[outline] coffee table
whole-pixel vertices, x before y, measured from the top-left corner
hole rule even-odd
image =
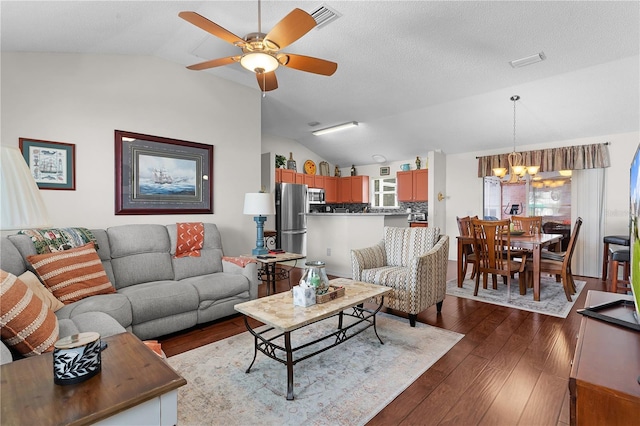
[[[101,354],[102,372],[82,383],[62,386],[54,384],[52,352],[34,357],[19,360],[0,366],[1,388],[1,424],[14,425],[50,425],[119,424],[147,424],[170,425],[177,424],[177,389],[186,384],[186,380],[177,373],[163,360],[131,333],[122,333],[102,339],[109,345]]]
[[[258,350],[270,358],[287,365],[287,400],[293,400],[293,365],[340,344],[372,326],[375,334],[381,344],[385,344],[377,334],[375,316],[383,304],[384,296],[394,290],[390,287],[355,281],[343,278],[330,280],[331,285],[345,287],[345,295],[328,302],[307,307],[293,306],[292,291],[277,294],[235,305],[235,309],[244,314],[244,319],[247,329],[254,337],[254,357],[246,372],[249,373],[256,359]],[[337,317],[337,329],[311,342],[304,343],[297,347],[291,347],[291,333],[303,327],[333,316]],[[298,350],[318,344],[328,339],[334,339],[332,343],[294,359],[294,355]],[[364,309],[364,303],[375,297],[380,297],[380,302],[375,310]],[[252,328],[248,321],[249,317],[259,321],[267,326],[259,330]],[[347,325],[342,324],[344,315],[357,319],[354,323]],[[279,334],[271,335],[271,330],[276,330]],[[280,342],[284,337],[284,346]]]

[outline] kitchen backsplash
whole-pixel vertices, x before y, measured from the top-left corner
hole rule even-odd
[[[428,202],[399,202],[399,208],[394,209],[392,208],[372,208],[369,204],[355,203],[354,204],[348,203],[344,203],[321,205],[314,205],[310,206],[311,211],[316,212],[324,212],[327,205],[333,210],[336,207],[345,208],[349,210],[349,212],[353,212],[357,213],[364,212],[365,208],[370,212],[379,213],[406,213],[407,208],[411,208],[411,213],[427,213],[428,206]]]

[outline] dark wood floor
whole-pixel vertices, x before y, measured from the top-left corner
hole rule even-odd
[[[588,290],[606,290],[606,282],[594,278],[576,277],[588,281],[567,319],[552,317],[450,296],[445,299],[441,314],[437,314],[434,306],[421,313],[417,321],[465,334],[464,338],[374,418],[368,425],[476,425],[569,425],[568,377],[581,317],[575,310],[583,307]],[[246,331],[241,316],[235,316],[160,339],[165,353],[170,356]],[[448,279],[456,277],[455,262],[449,262]],[[291,282],[296,283],[300,277],[301,269],[293,269]],[[287,281],[279,281],[277,291],[289,290]],[[265,286],[260,286],[260,296],[264,296]]]

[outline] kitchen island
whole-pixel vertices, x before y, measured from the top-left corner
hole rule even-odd
[[[326,273],[340,277],[351,278],[351,264],[350,249],[362,248],[374,245],[381,241],[383,237],[383,228],[387,226],[408,227],[407,214],[403,213],[311,213],[307,214],[307,261],[323,261],[326,265]]]

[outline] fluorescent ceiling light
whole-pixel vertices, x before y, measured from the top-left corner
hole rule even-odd
[[[353,127],[358,126],[359,123],[355,121],[350,121],[352,122],[349,122],[334,126],[323,129],[318,130],[311,132],[315,135],[318,136],[333,132],[347,129]]]
[[[515,60],[509,62],[512,67],[515,68],[523,67],[535,63],[540,62],[546,59],[546,55],[542,51],[534,55],[519,59]]]

